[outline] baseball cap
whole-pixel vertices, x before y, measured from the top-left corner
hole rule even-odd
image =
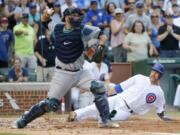
[[[135,2],[137,3],[135,4],[137,8],[143,8],[144,7],[144,3],[141,1],[137,1],[139,2]]]
[[[37,7],[36,4],[32,3],[29,5],[30,10],[31,9],[33,9]]]
[[[124,13],[122,9],[120,8],[116,8],[115,10],[115,14],[122,13]]]
[[[22,16],[22,18],[28,18],[29,16],[29,14],[27,13],[23,13]]]
[[[8,22],[8,18],[6,17],[2,17],[0,21],[2,22],[0,23],[7,22]]]
[[[90,3],[91,4],[92,4],[96,3],[97,5],[97,0],[91,0]]]
[[[60,7],[60,6],[59,2],[56,2],[52,5],[55,7]]]

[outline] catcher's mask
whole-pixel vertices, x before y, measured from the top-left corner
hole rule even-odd
[[[67,8],[63,13],[63,17],[62,21],[65,21],[65,17],[68,16],[70,16],[70,24],[73,25],[71,26],[75,28],[80,27],[82,20],[82,15],[83,15],[80,9],[78,8]]]

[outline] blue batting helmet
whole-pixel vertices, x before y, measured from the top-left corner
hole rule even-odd
[[[162,64],[158,63],[157,63],[153,65],[152,70],[157,71],[159,74],[160,72],[160,78],[163,76],[164,72],[164,66]]]

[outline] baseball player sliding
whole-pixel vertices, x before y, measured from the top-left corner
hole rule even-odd
[[[164,71],[164,66],[161,64],[155,64],[152,68],[152,70],[149,76],[149,77],[142,75],[136,75],[121,83],[117,85],[110,91],[110,95],[112,95],[117,94],[117,95],[109,97],[108,99],[111,112],[112,112],[110,117],[112,117],[111,119],[116,121],[117,120],[126,120],[133,114],[143,115],[144,114],[150,111],[150,109],[155,108],[156,108],[156,112],[159,117],[165,121],[172,120],[172,119],[164,115],[165,109],[165,100],[164,93],[159,84],[160,83],[160,79],[163,75]],[[93,118],[98,119],[99,114],[94,104],[70,113],[69,116],[69,121],[71,121],[78,120],[78,121],[89,118]]]
[[[90,54],[88,56],[92,58],[94,53],[100,53],[103,49],[103,45],[107,39],[104,35],[100,34],[100,37],[98,32],[100,32],[99,28],[94,28],[90,29],[91,27],[81,25],[82,15],[80,9],[76,8],[69,8],[64,11],[63,19],[65,22],[65,24],[58,24],[56,25],[53,33],[55,38],[55,44],[56,56],[57,56],[55,61],[56,65],[54,76],[48,94],[48,98],[43,100],[36,104],[31,107],[29,111],[25,113],[11,125],[14,128],[23,128],[29,123],[35,119],[48,112],[53,111],[57,111],[60,105],[59,99],[65,95],[71,88],[77,86],[77,87],[91,90],[95,97],[95,104],[100,115],[102,122],[98,125],[101,127],[119,127],[119,125],[111,121],[109,117],[110,113],[107,98],[105,92],[105,88],[103,84],[93,79],[90,73],[82,68],[84,61],[84,56],[83,52],[86,44],[83,44],[83,40],[86,43],[85,39],[98,38],[99,35],[99,44],[97,48],[87,52]],[[94,33],[94,37],[93,37],[92,33]],[[88,38],[88,35],[92,36]]]

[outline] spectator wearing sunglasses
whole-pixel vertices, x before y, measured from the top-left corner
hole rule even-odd
[[[135,13],[135,0],[128,0],[127,4],[128,10],[125,14],[125,16],[126,18],[131,15]]]
[[[128,32],[132,30],[132,27],[135,21],[139,20],[139,21],[143,22],[143,24],[145,27],[145,31],[149,31],[147,32],[150,33],[152,26],[150,18],[145,14],[144,3],[141,1],[137,1],[135,5],[136,5],[136,13],[129,16],[126,21],[125,25],[126,29],[125,31],[126,35]]]

